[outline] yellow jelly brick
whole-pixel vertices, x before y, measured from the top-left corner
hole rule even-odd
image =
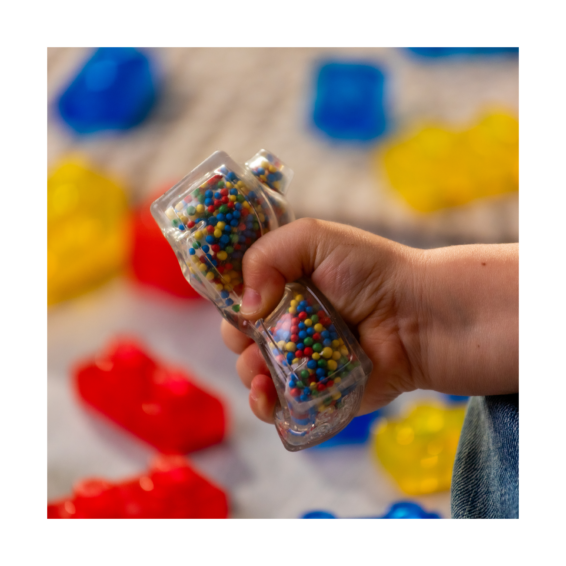
[[[373,452],[377,459],[393,478],[403,492],[409,495],[421,495],[450,489],[454,459],[466,411],[466,407],[445,407],[433,404],[422,403],[415,406],[405,414],[396,419],[383,419],[375,432],[373,440]]]
[[[393,139],[376,153],[375,165],[384,171],[393,189],[411,206],[420,212],[430,212],[448,207],[463,205],[475,199],[518,191],[519,124],[517,118],[507,111],[494,111],[484,115],[468,129],[453,128],[443,125],[428,125],[411,134],[405,134]]]
[[[122,188],[112,180],[93,170],[78,160],[68,160],[61,162],[48,178],[47,199],[47,263],[48,305],[70,298],[87,291],[111,277],[125,264],[129,249],[128,211],[126,194]]]

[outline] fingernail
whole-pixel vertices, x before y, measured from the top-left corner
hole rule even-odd
[[[251,315],[255,313],[260,308],[261,304],[261,297],[258,292],[250,288],[246,288],[243,296],[241,308],[241,312],[244,314]]]

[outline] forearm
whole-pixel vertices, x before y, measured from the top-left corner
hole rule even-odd
[[[454,394],[471,395],[492,395],[518,392],[518,244],[457,246],[425,251],[420,253],[419,302],[417,313],[417,326],[419,330],[419,365],[423,387]]]

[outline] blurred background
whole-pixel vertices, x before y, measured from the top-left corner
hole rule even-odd
[[[395,501],[410,500],[444,517],[450,517],[449,484],[443,479],[450,471],[466,400],[420,391],[405,395],[346,435],[333,446],[286,453],[274,428],[257,421],[248,408],[247,392],[235,373],[236,356],[225,348],[219,334],[220,315],[212,305],[197,297],[183,279],[175,257],[149,215],[148,205],[216,150],[224,150],[241,165],[263,147],[271,151],[296,173],[286,196],[297,217],[308,216],[350,224],[414,247],[426,248],[457,244],[518,242],[518,51],[508,48],[317,49],[275,48],[100,49],[48,49],[48,501],[67,497],[80,479],[99,476],[115,483],[145,473],[157,449],[85,404],[77,385],[77,364],[94,362],[117,336],[134,338],[159,364],[176,366],[223,403],[227,424],[222,441],[189,453],[190,464],[229,495],[229,517],[297,517],[319,508],[343,517],[379,516]],[[127,403],[119,385],[105,393]]]

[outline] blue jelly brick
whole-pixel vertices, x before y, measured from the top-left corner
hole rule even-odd
[[[368,441],[373,424],[381,415],[379,410],[371,413],[353,418],[351,422],[341,431],[333,437],[322,443],[307,450],[318,450],[342,445],[363,444]]]
[[[440,59],[450,57],[477,57],[499,55],[518,55],[520,49],[511,47],[445,47],[417,48],[405,48],[411,53],[423,58],[434,59]]]
[[[78,134],[88,134],[108,130],[126,130],[137,125],[145,119],[154,105],[157,98],[156,79],[149,59],[145,54],[134,48],[101,48],[96,50],[72,81],[61,94],[57,102],[58,111],[66,124]]]
[[[444,394],[445,398],[449,403],[454,404],[465,403],[469,400],[469,396],[462,396],[456,395]]]
[[[333,139],[366,142],[377,139],[387,131],[387,120],[384,98],[385,76],[382,70],[374,65],[360,63],[326,62],[319,67],[317,73],[313,118],[314,126]]]
[[[432,512],[428,512],[416,503],[409,501],[402,501],[392,504],[384,515],[369,517],[363,517],[369,519],[437,519],[441,518],[439,514]],[[335,515],[330,512],[319,510],[310,511],[302,515],[301,518],[306,519],[337,519]]]

